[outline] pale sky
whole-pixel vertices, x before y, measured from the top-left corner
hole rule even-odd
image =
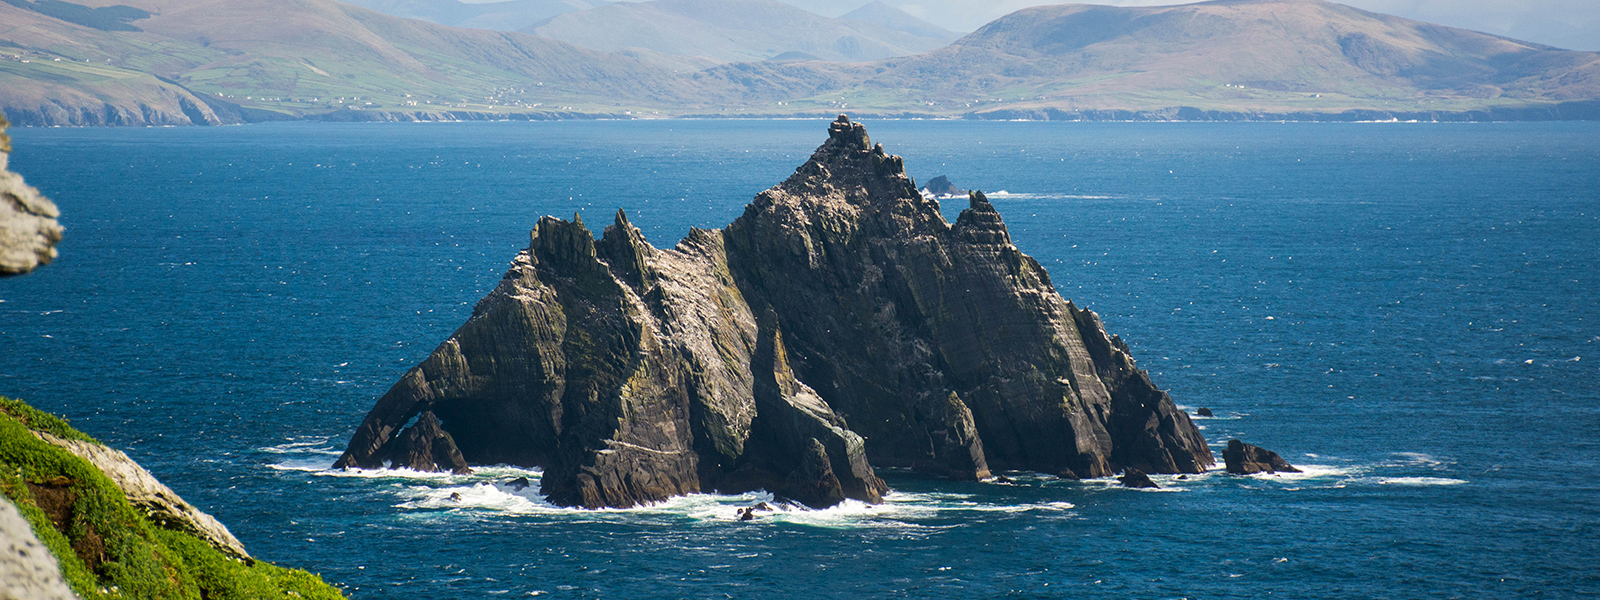
[[[1341,3],[1376,12],[1486,32],[1569,49],[1600,51],[1600,0],[1345,0]],[[1025,7],[1056,3],[1046,0],[884,0],[890,4],[940,26],[960,32],[969,32],[996,18]],[[826,16],[838,16],[865,4],[870,0],[781,0]],[[1184,4],[1182,0],[1100,0],[1088,3],[1124,6],[1138,6]]]

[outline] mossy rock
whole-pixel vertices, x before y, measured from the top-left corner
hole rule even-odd
[[[229,556],[206,542],[184,532],[165,529],[149,521],[132,506],[123,492],[107,477],[87,461],[33,434],[37,430],[65,439],[93,442],[92,438],[72,428],[64,419],[35,409],[18,400],[0,397],[0,491],[17,506],[36,534],[56,557],[67,582],[81,598],[195,599],[199,600],[287,598],[344,599],[343,593],[309,572],[279,567],[260,560],[245,561]]]

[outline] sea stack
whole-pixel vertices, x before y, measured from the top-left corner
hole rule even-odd
[[[871,465],[913,468],[937,476],[976,481],[1010,469],[1104,477],[1130,468],[1153,473],[1200,473],[1215,462],[1197,428],[1134,362],[1122,339],[1106,334],[1097,316],[1061,298],[1041,266],[1014,246],[997,209],[976,191],[954,225],[942,217],[937,200],[922,196],[898,157],[871,143],[863,126],[843,116],[829,126],[829,138],[789,179],[762,193],[724,230],[694,230],[673,249],[656,249],[619,212],[597,242],[581,220],[542,219],[496,289],[478,303],[470,320],[380,399],[356,432],[337,467],[372,468],[395,462],[403,432],[428,411],[470,464],[506,463],[545,469],[540,491],[558,505],[625,507],[701,490],[731,493],[760,489],[815,507],[851,499],[876,503],[887,489]]]

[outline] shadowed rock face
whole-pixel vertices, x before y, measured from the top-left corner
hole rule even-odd
[[[1296,473],[1302,472],[1273,452],[1232,438],[1223,452],[1227,473],[1242,475],[1261,473],[1275,473],[1279,472]]]
[[[0,277],[27,273],[52,261],[56,256],[55,244],[61,239],[62,228],[56,220],[60,216],[56,206],[31,186],[27,185],[21,176],[7,170],[9,154],[11,150],[9,138],[3,132],[9,124],[0,115]]]
[[[986,479],[992,467],[1097,477],[1132,468],[1153,472],[1200,472],[1215,462],[1197,430],[1133,362],[1123,341],[1104,332],[1097,317],[1060,298],[1040,265],[1013,247],[999,214],[980,193],[952,226],[905,174],[900,158],[871,145],[863,127],[842,117],[831,125],[829,140],[784,183],[759,195],[726,231],[694,230],[672,250],[651,247],[620,211],[597,242],[581,222],[545,217],[496,289],[480,302],[468,322],[381,398],[357,431],[336,466],[370,468],[394,461],[406,428],[430,427],[419,415],[431,411],[470,464],[505,463],[545,468],[541,491],[559,505],[624,507],[697,491],[739,492],[761,488],[812,506],[828,506],[848,497],[875,503],[887,489],[870,464],[902,466],[959,479]]]

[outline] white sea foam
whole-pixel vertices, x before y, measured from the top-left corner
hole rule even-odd
[[[1117,196],[1095,195],[1084,195],[1049,193],[1026,193],[1010,192],[1002,190],[987,195],[992,196],[1003,196],[1006,200],[1019,199],[1070,200],[1100,200],[1117,199],[1122,197]]]
[[[293,458],[266,465],[268,468],[281,471],[299,471],[316,473],[330,469],[335,459],[324,457],[311,457],[307,458]]]
[[[331,445],[327,437],[313,436],[290,438],[284,443],[257,449],[262,452],[278,454],[286,454],[309,453],[337,455],[341,452]]]
[[[937,528],[913,522],[933,518],[943,513],[1020,513],[1063,514],[1075,508],[1074,503],[1063,501],[1017,504],[1003,504],[978,501],[970,494],[890,492],[880,504],[870,504],[852,499],[830,508],[816,509],[776,501],[772,494],[760,491],[734,495],[712,494],[689,494],[631,508],[582,509],[554,505],[538,492],[538,473],[514,468],[502,468],[507,470],[490,477],[484,468],[472,475],[424,474],[403,470],[364,471],[375,476],[413,478],[413,485],[397,486],[394,491],[403,500],[393,506],[406,511],[416,511],[414,517],[429,519],[446,518],[453,514],[490,514],[598,521],[652,519],[701,522],[740,522],[740,509],[764,503],[771,509],[757,512],[752,524],[786,524],[839,529],[878,528],[913,530]],[[517,490],[506,482],[509,476],[527,476],[532,484]]]
[[[1431,467],[1439,466],[1444,463],[1442,460],[1429,454],[1413,452],[1398,452],[1391,455],[1395,457],[1397,463],[1408,466]]]

